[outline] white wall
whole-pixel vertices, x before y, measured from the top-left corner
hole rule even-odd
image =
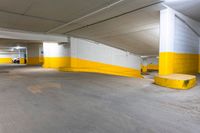
[[[31,44],[27,45],[28,58],[29,57],[39,57],[39,48],[40,44]]]
[[[19,54],[17,53],[0,53],[0,58],[13,58],[11,59],[15,58],[18,58],[19,56]]]
[[[141,69],[141,58],[138,56],[122,50],[107,46],[103,44],[87,40],[75,38],[71,38],[71,56],[77,58],[88,60],[92,61],[99,62],[107,64],[115,65],[129,68],[133,68],[139,70]]]
[[[198,54],[199,52],[199,37],[193,30],[177,17],[175,15],[175,28],[174,45],[175,43],[174,48],[174,52],[181,53],[187,53]]]
[[[150,57],[148,58],[144,58],[143,61],[143,65],[154,64],[154,65],[158,65],[158,58],[156,57]]]
[[[70,56],[70,54],[69,50],[70,46],[68,45],[61,45],[57,43],[49,42],[45,42],[44,41],[43,46],[44,57],[66,57]]]

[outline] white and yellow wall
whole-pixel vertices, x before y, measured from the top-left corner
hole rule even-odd
[[[132,77],[141,77],[140,71],[141,67],[140,65],[141,63],[141,59],[140,57],[130,53],[114,48],[107,46],[103,44],[87,40],[76,38],[70,38],[70,44],[60,45],[62,44],[54,43],[45,43],[43,44],[44,52],[44,65],[42,65],[46,68],[57,68],[63,71],[85,72],[94,72],[99,73],[116,75]]]
[[[62,67],[70,67],[70,45],[62,45],[57,43],[49,42],[45,42],[43,43],[44,57],[44,62],[43,67],[46,68],[54,68],[58,69]]]
[[[27,57],[28,57],[27,60],[27,64],[30,65],[42,65],[43,63],[43,48],[42,44],[28,44],[27,47],[27,54],[28,52]]]
[[[164,75],[177,73],[184,74],[194,74],[199,72],[199,42],[200,24],[197,22],[173,10],[169,8],[168,8],[161,11],[160,22],[160,43],[159,70],[159,74]]]
[[[1,46],[0,49],[0,64],[12,64],[12,60],[15,58],[20,58],[20,63],[23,64],[24,62],[24,50],[22,50],[14,49],[5,45],[0,45]]]
[[[151,70],[155,71],[158,71],[159,69],[159,64],[158,57],[156,56],[152,57],[147,57],[142,59],[142,72],[153,71]]]
[[[0,64],[12,64],[12,59],[14,58],[18,58],[19,56],[19,54],[15,52],[10,53],[12,52],[7,53],[9,52],[5,52],[2,50],[0,50]]]

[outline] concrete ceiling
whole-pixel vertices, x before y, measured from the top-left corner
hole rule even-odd
[[[83,0],[36,0],[0,0],[0,27],[12,29],[46,33],[59,34],[63,34],[75,36],[85,38],[104,43],[111,46],[119,48],[142,55],[153,55],[158,54],[158,47],[159,25],[159,10],[160,8],[159,3],[163,0]]]
[[[192,18],[200,22],[200,0],[166,0],[166,2],[165,3],[172,8]]]
[[[3,44],[3,46],[7,45],[12,46],[22,45],[31,44],[42,44],[42,42],[38,41],[32,41],[22,40],[10,39],[6,39],[0,38],[0,46],[2,46]]]
[[[159,48],[159,12],[163,7],[160,5],[165,1],[163,0],[83,0],[16,0],[0,0],[0,27],[5,28],[29,31],[56,34],[63,34],[80,37],[96,41],[141,55],[157,55]],[[195,19],[200,21],[200,0],[165,0],[167,5]],[[9,42],[3,39],[4,43]]]

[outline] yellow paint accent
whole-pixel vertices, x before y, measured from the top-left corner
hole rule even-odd
[[[63,71],[81,72],[89,72],[100,73],[114,75],[130,77],[133,77],[142,78],[140,70],[137,70],[132,68],[128,68],[120,66],[112,65],[98,62],[86,60],[84,59],[75,58],[71,57],[70,60],[70,66],[68,67],[61,67],[60,70]]]
[[[159,68],[158,64],[148,64],[147,66],[147,70],[158,70]]]
[[[39,59],[40,64],[42,64],[44,61],[44,57],[42,56],[40,56]]]
[[[20,58],[20,64],[25,64],[25,58]]]
[[[173,72],[173,61],[174,53],[170,52],[162,52],[161,54],[160,52],[159,59],[159,74],[162,75],[172,74]]]
[[[160,52],[159,65],[159,74],[161,75],[165,75],[177,73],[182,74],[193,74],[198,73],[199,61],[199,55],[197,54],[190,54],[182,53],[166,52],[162,52],[161,54]]]
[[[43,67],[46,68],[56,68],[57,69],[61,67],[70,67],[70,58],[68,57],[44,57],[44,62]]]
[[[141,65],[142,71],[144,73],[148,72],[147,71],[147,66]]]
[[[12,58],[0,58],[0,64],[12,64]]]
[[[196,76],[189,75],[179,74],[170,74],[172,75],[167,75],[163,76],[159,75],[160,76],[155,76],[154,81],[155,79],[155,84],[166,87],[176,89],[184,90],[189,89],[195,86],[196,84]]]
[[[28,57],[27,64],[30,65],[41,65],[40,58],[38,57]]]
[[[200,73],[200,54],[199,56],[199,60],[198,58],[199,63],[198,68],[198,73]]]

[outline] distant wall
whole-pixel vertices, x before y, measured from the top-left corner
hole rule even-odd
[[[43,64],[43,54],[40,53],[43,51],[43,47],[42,44],[28,44],[27,46],[28,60],[27,64],[30,65],[39,65]]]
[[[147,58],[143,58],[142,63],[142,71],[144,72],[148,71],[157,70],[155,71],[159,70],[159,61],[158,57],[149,57]]]

